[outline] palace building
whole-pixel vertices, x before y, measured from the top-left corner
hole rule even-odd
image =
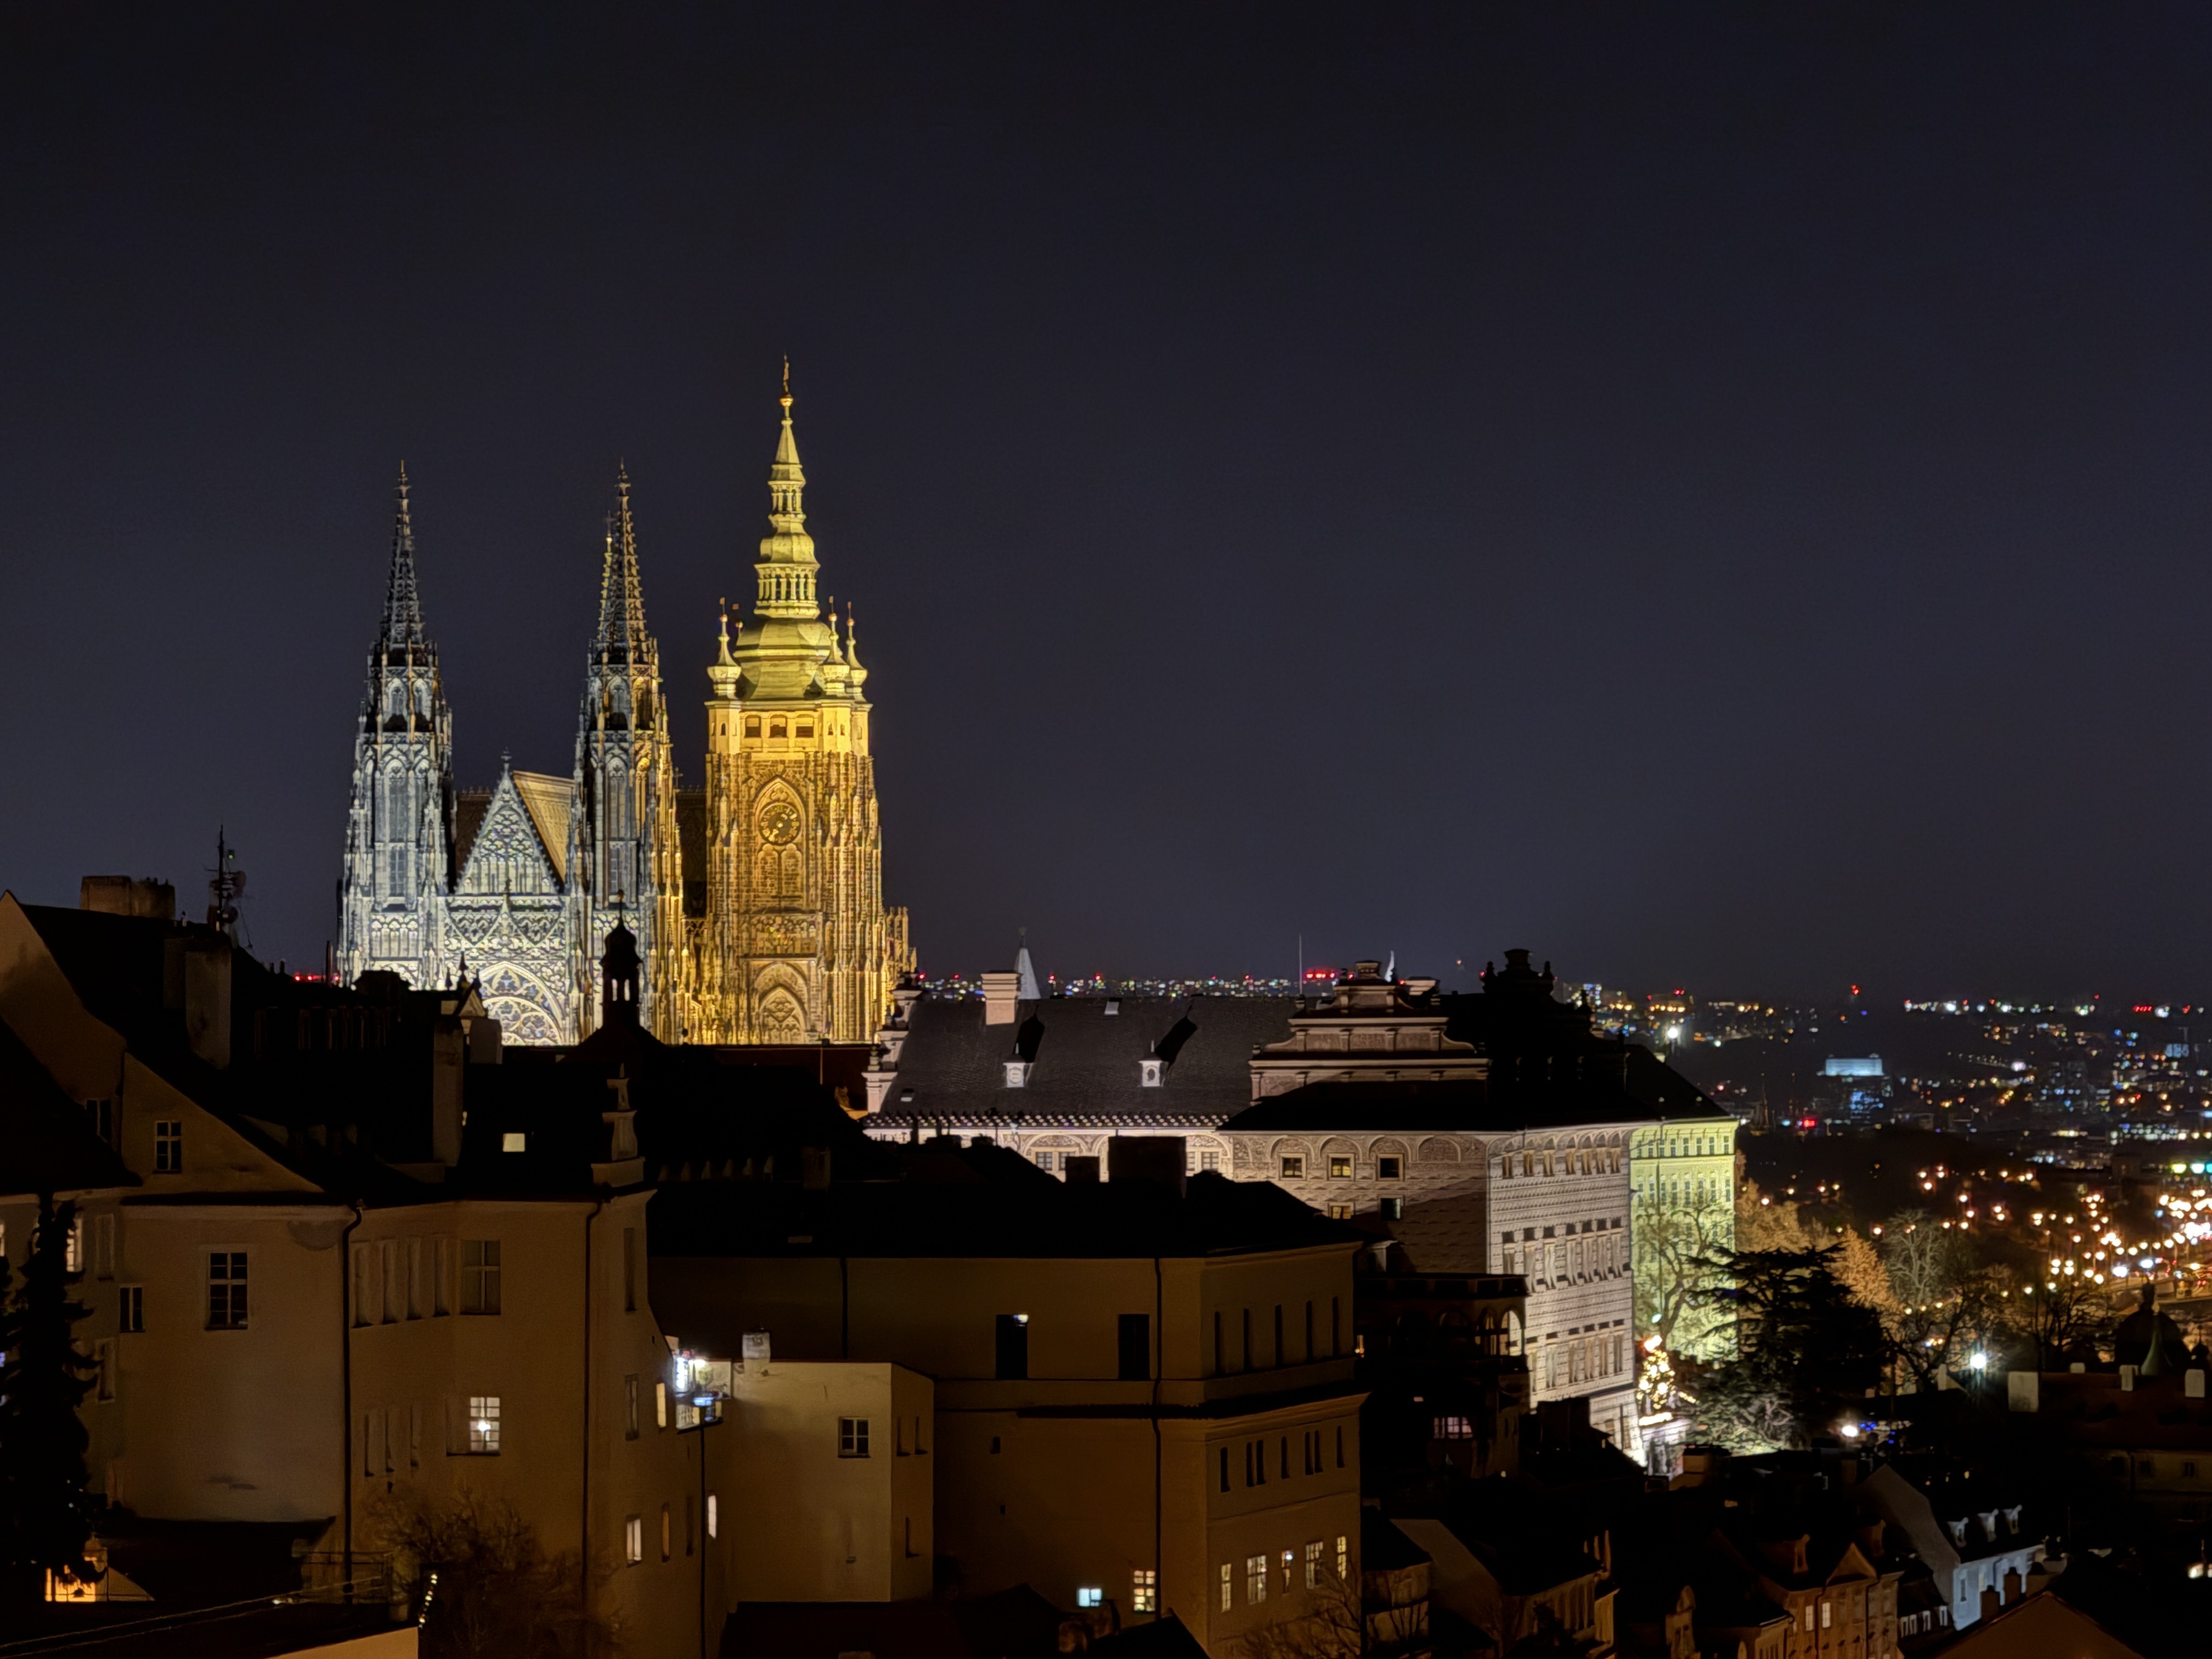
[[[507,764],[489,790],[455,787],[452,714],[420,601],[409,483],[401,471],[386,604],[358,724],[335,951],[342,979],[387,971],[421,988],[471,980],[510,1042],[576,1042],[604,1024],[599,965],[609,931],[625,924],[638,941],[640,1018],[663,1040],[728,1043],[867,1041],[889,1015],[891,988],[912,966],[905,913],[882,906],[880,830],[869,748],[870,709],[849,614],[842,630],[816,599],[817,573],[787,387],[770,483],[771,534],[761,542],[755,615],[732,635],[727,614],[710,678],[706,787],[681,787],[674,762],[657,642],[646,624],[630,482],[623,472],[606,534],[598,623],[588,649],[573,766],[567,776],[515,771]]]

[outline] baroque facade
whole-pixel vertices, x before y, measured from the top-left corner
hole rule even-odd
[[[842,635],[814,600],[817,568],[800,503],[803,485],[787,392],[770,486],[772,534],[762,543],[757,616],[732,637],[726,620],[710,681],[708,787],[679,787],[656,642],[646,623],[629,479],[622,474],[606,534],[598,621],[588,651],[572,770],[567,777],[515,771],[507,763],[489,790],[455,787],[451,712],[420,603],[408,482],[400,477],[386,604],[358,725],[343,870],[339,882],[337,966],[343,980],[386,970],[420,988],[472,979],[510,1042],[574,1043],[604,1024],[599,963],[608,933],[620,922],[635,933],[642,963],[639,1017],[662,1040],[737,1043],[869,1040],[890,1012],[891,986],[912,966],[904,912],[882,907],[880,837],[863,683],[848,617]]]

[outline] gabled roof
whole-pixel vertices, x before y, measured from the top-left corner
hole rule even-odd
[[[573,779],[514,771],[509,775],[530,816],[531,820],[556,877],[565,883],[567,877],[565,864],[575,787]]]
[[[925,999],[915,1004],[895,1082],[879,1121],[972,1124],[1018,1118],[1036,1126],[1182,1125],[1209,1127],[1246,1107],[1250,1098],[1250,1058],[1255,1045],[1283,1038],[1294,1003],[1289,999],[1206,997],[1188,999],[1065,997],[1018,1003],[1012,1023],[987,1025],[981,1000]],[[1005,1063],[1023,1057],[1034,1061],[1024,1088],[1006,1087]],[[1155,1056],[1167,1060],[1160,1086],[1143,1086],[1140,1062]]]
[[[82,1109],[57,1084],[9,1026],[0,1022],[0,1197],[66,1194],[136,1186],[139,1183],[114,1151],[94,1133]]]

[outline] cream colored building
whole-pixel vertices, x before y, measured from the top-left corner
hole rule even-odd
[[[1112,1601],[1126,1623],[1171,1609],[1215,1652],[1253,1626],[1304,1606],[1310,1578],[1358,1571],[1359,1391],[1352,1381],[1352,1240],[1302,1207],[1207,1176],[1191,1177],[1188,1196],[1171,1196],[1149,1178],[1063,1187],[1000,1152],[945,1152],[904,1181],[791,1196],[774,1206],[701,1184],[661,1194],[656,1279],[663,1316],[688,1345],[726,1354],[750,1331],[767,1331],[779,1357],[906,1367],[933,1380],[934,1546],[949,1581],[970,1595],[1026,1583],[1064,1608]]]
[[[577,1181],[512,1179],[451,1143],[447,1158],[399,1171],[356,1150],[343,1121],[317,1118],[312,1097],[285,1123],[289,1091],[254,1086],[263,1038],[313,1031],[333,1067],[374,1063],[380,1010],[342,994],[319,1008],[248,1006],[276,981],[216,932],[145,919],[28,908],[0,894],[0,1020],[106,1138],[138,1183],[88,1201],[79,1251],[89,1317],[77,1330],[101,1367],[84,1407],[93,1482],[111,1501],[152,1520],[290,1522],[313,1558],[374,1558],[385,1547],[384,1507],[418,1495],[437,1502],[465,1493],[510,1502],[550,1552],[581,1550],[594,1613],[641,1652],[673,1651],[693,1636],[698,1554],[684,1554],[682,1526],[697,1467],[655,1410],[668,1353],[647,1300],[644,1191],[619,1183],[635,1170],[611,1160]],[[426,1115],[458,1101],[473,1000],[437,996],[417,1093]],[[28,1244],[24,1206],[0,1202],[11,1256]]]
[[[1721,1257],[1735,1249],[1736,1119],[1697,1097],[1684,1102],[1691,1109],[1638,1127],[1631,1137],[1632,1227],[1637,1239],[1636,1328],[1639,1338],[1658,1331],[1670,1349],[1707,1359],[1726,1358],[1728,1321],[1724,1309],[1700,1292],[1714,1285],[1714,1275],[1697,1266],[1700,1260]]]

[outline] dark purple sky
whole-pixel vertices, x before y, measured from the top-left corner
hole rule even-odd
[[[697,775],[715,596],[750,594],[780,354],[790,352],[825,587],[857,605],[872,679],[890,893],[910,906],[925,967],[974,971],[1006,959],[1018,927],[1060,972],[1270,971],[1372,951],[1435,972],[1524,943],[1576,976],[1726,993],[2204,993],[2211,988],[2212,692],[2212,17],[2199,5],[2048,6],[2003,5],[714,7],[674,22],[635,8],[340,6],[318,27],[299,9],[16,7],[0,27],[0,885],[66,903],[86,871],[168,874],[193,902],[221,821],[252,873],[248,926],[264,954],[317,960],[330,930],[352,721],[383,581],[393,469],[413,473],[425,606],[447,666],[465,782],[569,766],[604,514],[626,458],[685,769]]]

